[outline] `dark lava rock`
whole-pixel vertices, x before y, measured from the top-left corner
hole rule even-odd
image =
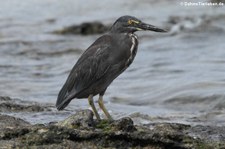
[[[29,132],[28,128],[26,127],[32,126],[29,123],[19,118],[16,118],[11,116],[3,115],[0,114],[0,148],[12,148],[11,144],[15,144],[18,142],[14,142],[13,139],[24,135],[25,134]]]
[[[0,129],[9,128],[20,127],[25,126],[29,126],[31,125],[27,122],[19,118],[11,117],[13,116],[4,115],[0,114]]]
[[[132,120],[127,117],[112,121],[103,120],[99,121],[93,119],[93,113],[89,110],[82,110],[71,116],[63,121],[56,123],[58,124],[38,125],[32,125],[20,119],[4,116],[2,123],[8,124],[8,121],[12,120],[16,125],[11,125],[13,128],[3,128],[0,134],[0,148],[37,148],[42,149],[49,148],[47,149],[68,148],[91,148],[89,149],[98,148],[140,148],[163,149],[167,148],[170,149],[217,149],[225,147],[225,142],[224,137],[217,138],[219,136],[225,134],[225,127],[221,127],[193,126],[175,123],[157,123],[138,126],[134,125]],[[212,135],[211,134],[216,135],[216,137],[211,138],[206,136]]]
[[[113,122],[112,123],[111,125],[110,123],[110,129],[114,131],[121,131],[132,132],[136,130],[136,127],[135,129],[134,124],[131,118],[127,117],[120,119]]]
[[[52,32],[58,34],[64,34],[62,35],[69,34],[77,34],[86,35],[95,34],[99,34],[103,33],[107,31],[109,27],[102,24],[103,23],[97,22],[85,22],[87,23],[83,23],[79,25],[74,25],[67,27],[66,27],[63,29]]]
[[[93,118],[93,112],[90,110],[80,110],[82,111],[78,111],[76,114],[72,115],[66,119],[62,121],[57,124],[59,126],[70,128],[88,128],[93,127],[94,123]]]
[[[50,111],[50,108],[46,106],[38,104],[39,103],[25,101],[19,100],[21,99],[7,97],[1,96],[0,97],[0,112],[37,112],[46,111]]]

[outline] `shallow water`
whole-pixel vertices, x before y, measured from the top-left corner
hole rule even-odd
[[[94,1],[89,1],[88,4],[83,4],[81,0],[72,0],[60,1],[44,0],[22,1],[12,0],[10,1],[1,1],[0,12],[0,95],[5,96],[16,97],[24,100],[35,101],[42,103],[55,103],[58,92],[67,78],[69,72],[81,54],[99,35],[84,36],[78,35],[56,35],[51,32],[69,25],[77,24],[88,21],[100,21],[107,24],[113,23],[117,17],[127,14],[136,16],[147,22],[164,28],[168,28],[170,32],[165,34],[146,32],[137,33],[139,37],[139,50],[133,64],[120,76],[114,81],[108,89],[105,95],[105,99],[106,105],[114,117],[129,116],[136,120],[136,123],[143,123],[161,121],[188,123],[193,124],[203,124],[224,125],[225,107],[225,59],[224,61],[225,53],[225,29],[224,25],[225,15],[224,7],[196,6],[189,7],[181,6],[179,1],[154,1],[136,0],[128,1],[115,0],[108,5],[107,1],[101,3],[96,5]],[[33,123],[42,122],[56,121],[64,118],[75,110],[89,108],[87,100],[73,100],[68,108],[68,111],[58,113],[57,111],[35,114],[25,113],[15,113],[19,116],[24,118]]]

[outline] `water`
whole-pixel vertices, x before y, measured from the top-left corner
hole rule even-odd
[[[225,41],[225,29],[224,25],[225,15],[224,7],[196,6],[189,7],[181,6],[179,1],[153,1],[137,0],[127,1],[115,0],[109,4],[105,1],[97,4],[93,0],[86,3],[80,0],[68,0],[64,1],[56,0],[25,0],[21,1],[15,0],[9,1],[1,1],[0,14],[0,95],[20,98],[20,99],[45,103],[55,104],[56,98],[59,91],[66,79],[69,72],[81,54],[100,35],[82,36],[78,35],[74,36],[71,35],[67,36],[51,34],[51,32],[69,25],[77,24],[88,21],[101,21],[107,24],[113,23],[118,17],[126,14],[133,15],[151,24],[170,29],[169,33],[165,34],[146,32],[137,33],[140,41],[138,53],[133,63],[129,69],[115,80],[108,89],[105,95],[105,99],[106,105],[114,117],[130,116],[134,119],[136,123],[159,122],[179,122],[191,124],[206,124],[221,125],[225,124],[224,115],[225,117],[225,64]],[[41,113],[13,113],[33,123],[40,122],[56,121],[64,118],[76,110],[89,108],[87,100],[73,100],[68,108],[69,111],[58,113],[57,111]],[[178,23],[168,23],[174,21]]]

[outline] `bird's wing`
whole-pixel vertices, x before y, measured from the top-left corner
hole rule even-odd
[[[75,82],[73,83],[68,83],[70,84],[70,88],[75,89],[77,93],[86,88],[90,86],[90,84],[91,84],[102,77],[107,71],[107,70],[110,66],[111,65],[107,62],[108,56],[109,56],[107,52],[103,52],[106,51],[108,48],[108,46],[100,46],[102,47],[96,46],[94,46],[89,48],[90,51],[87,52],[82,55],[81,60],[75,65],[70,74],[68,80],[70,82]],[[91,53],[91,55],[88,54]]]
[[[102,36],[85,51],[79,59],[76,64],[71,71],[69,76],[68,77],[66,82],[60,92],[57,100],[56,107],[60,110],[66,107],[69,103],[75,96],[76,94],[90,86],[93,83],[102,77],[107,71],[110,66],[110,64],[108,60],[109,58],[110,53],[109,52],[111,43],[110,40],[105,40],[110,37],[106,37]]]

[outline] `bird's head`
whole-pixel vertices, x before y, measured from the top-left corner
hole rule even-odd
[[[148,24],[147,24],[136,18],[131,16],[124,16],[120,17],[120,18],[116,20],[116,22],[112,25],[111,32],[120,33],[132,33],[136,31],[146,30],[158,32],[166,32],[166,31],[155,26]]]

